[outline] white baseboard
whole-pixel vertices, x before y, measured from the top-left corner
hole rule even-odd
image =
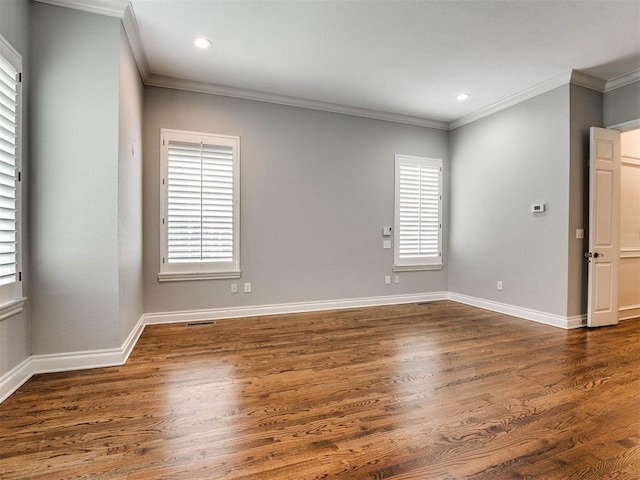
[[[128,359],[144,329],[144,317],[143,315],[120,348],[55,354],[37,355],[31,356],[0,378],[0,404],[35,374],[79,370],[124,365]]]
[[[36,355],[31,357],[34,374],[87,369],[120,366],[125,364],[144,328],[144,314],[138,321],[136,325],[120,348],[98,350],[79,352],[62,353],[58,354]]]
[[[586,316],[565,317],[451,292],[434,292],[427,293],[319,301],[213,309],[144,313],[121,347],[112,349],[31,356],[0,378],[0,404],[35,374],[125,365],[146,325],[169,323],[178,323],[233,318],[353,308],[444,300],[448,299],[457,302],[565,329],[584,327]]]
[[[586,322],[586,315],[582,315],[571,317],[567,317],[515,306],[452,292],[449,292],[448,298],[453,301],[500,313],[501,313],[536,322],[565,329],[570,329],[583,327]]]
[[[280,304],[213,309],[144,313],[145,325],[156,324],[192,322],[245,317],[271,315],[352,308],[434,301],[447,299],[447,292],[435,292],[429,293],[357,298]]]
[[[31,362],[31,358],[27,358],[22,362],[0,378],[0,404],[31,378],[34,374]]]

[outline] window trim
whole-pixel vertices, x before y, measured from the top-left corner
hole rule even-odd
[[[23,93],[22,74],[23,70],[22,57],[1,34],[0,37],[0,57],[14,68],[18,76],[17,80],[16,101],[16,138],[15,145],[16,149],[15,158],[15,192],[16,202],[15,209],[16,281],[0,287],[0,321],[22,312],[24,304],[27,299],[23,295],[22,261],[23,253],[22,217],[23,213],[22,187],[23,175],[22,169],[23,163],[23,147],[22,149],[24,119],[23,114]]]
[[[442,270],[444,266],[443,257],[443,182],[444,178],[443,173],[443,160],[435,158],[413,156],[400,154],[395,154],[394,177],[394,259],[393,272],[411,271]],[[438,222],[439,226],[438,235],[438,247],[439,255],[425,258],[413,257],[406,259],[399,259],[400,235],[400,166],[404,164],[411,164],[424,166],[435,167],[439,169],[438,188],[439,205],[438,208]]]
[[[240,263],[240,136],[235,136],[168,129],[162,128],[160,132],[160,150],[161,154],[160,175],[160,247],[158,280],[162,282],[241,278]],[[166,261],[168,252],[168,221],[166,221],[168,206],[168,184],[167,180],[168,172],[168,152],[170,140],[194,144],[203,143],[215,145],[216,141],[232,145],[233,151],[233,230],[232,261],[223,263],[213,262],[191,262],[170,264]]]

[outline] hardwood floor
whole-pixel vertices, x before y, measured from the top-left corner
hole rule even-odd
[[[429,303],[219,321],[214,325],[167,325],[147,327],[126,366],[36,376],[0,406],[0,477],[4,479],[252,479],[305,480],[331,478],[346,479],[640,479],[640,322],[625,322],[614,328],[566,331],[450,302]]]

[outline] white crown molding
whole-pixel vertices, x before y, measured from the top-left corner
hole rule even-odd
[[[468,124],[511,107],[546,92],[570,82],[571,77],[571,73],[569,72],[540,83],[530,88],[503,99],[495,103],[470,114],[462,117],[454,121],[449,124],[449,129],[452,130]]]
[[[138,25],[132,5],[129,5],[126,9],[122,18],[122,24],[130,46],[140,75],[144,83],[146,79],[150,77],[150,71],[147,59],[139,33]]]
[[[449,124],[449,130],[455,129],[518,104],[566,84],[571,84],[591,89],[599,92],[603,92],[605,87],[605,81],[576,70],[572,70],[535,85],[514,95],[505,98],[495,103],[456,120]]]
[[[448,123],[416,117],[336,104],[287,96],[265,93],[251,90],[220,86],[204,82],[185,80],[172,77],[151,74],[144,81],[145,85],[176,89],[257,101],[335,113],[354,116],[444,130],[448,130]]]
[[[604,92],[606,81],[601,79],[584,73],[577,70],[572,70],[569,83],[596,91],[601,93]]]
[[[607,81],[604,90],[605,93],[618,88],[640,81],[640,69],[636,70]]]
[[[129,4],[129,0],[34,0],[40,3],[44,3],[57,6],[75,9],[91,13],[99,14],[113,17],[122,18]]]

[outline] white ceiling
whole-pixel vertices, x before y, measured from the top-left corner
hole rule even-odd
[[[130,0],[137,25],[137,35],[131,35],[133,22],[127,30],[129,37],[137,36],[137,57],[143,68],[146,83],[171,85],[237,96],[313,106],[339,111],[341,106],[411,117],[448,123],[468,116],[522,92],[566,79],[573,69],[588,76],[595,88],[602,89],[640,78],[640,0],[547,1],[533,0],[474,1],[328,0],[273,1],[269,0]],[[191,44],[197,35],[208,36],[214,43],[212,50],[198,51]],[[40,0],[52,3],[124,3],[120,0]],[[467,102],[456,101],[456,95],[465,91],[472,95]]]

